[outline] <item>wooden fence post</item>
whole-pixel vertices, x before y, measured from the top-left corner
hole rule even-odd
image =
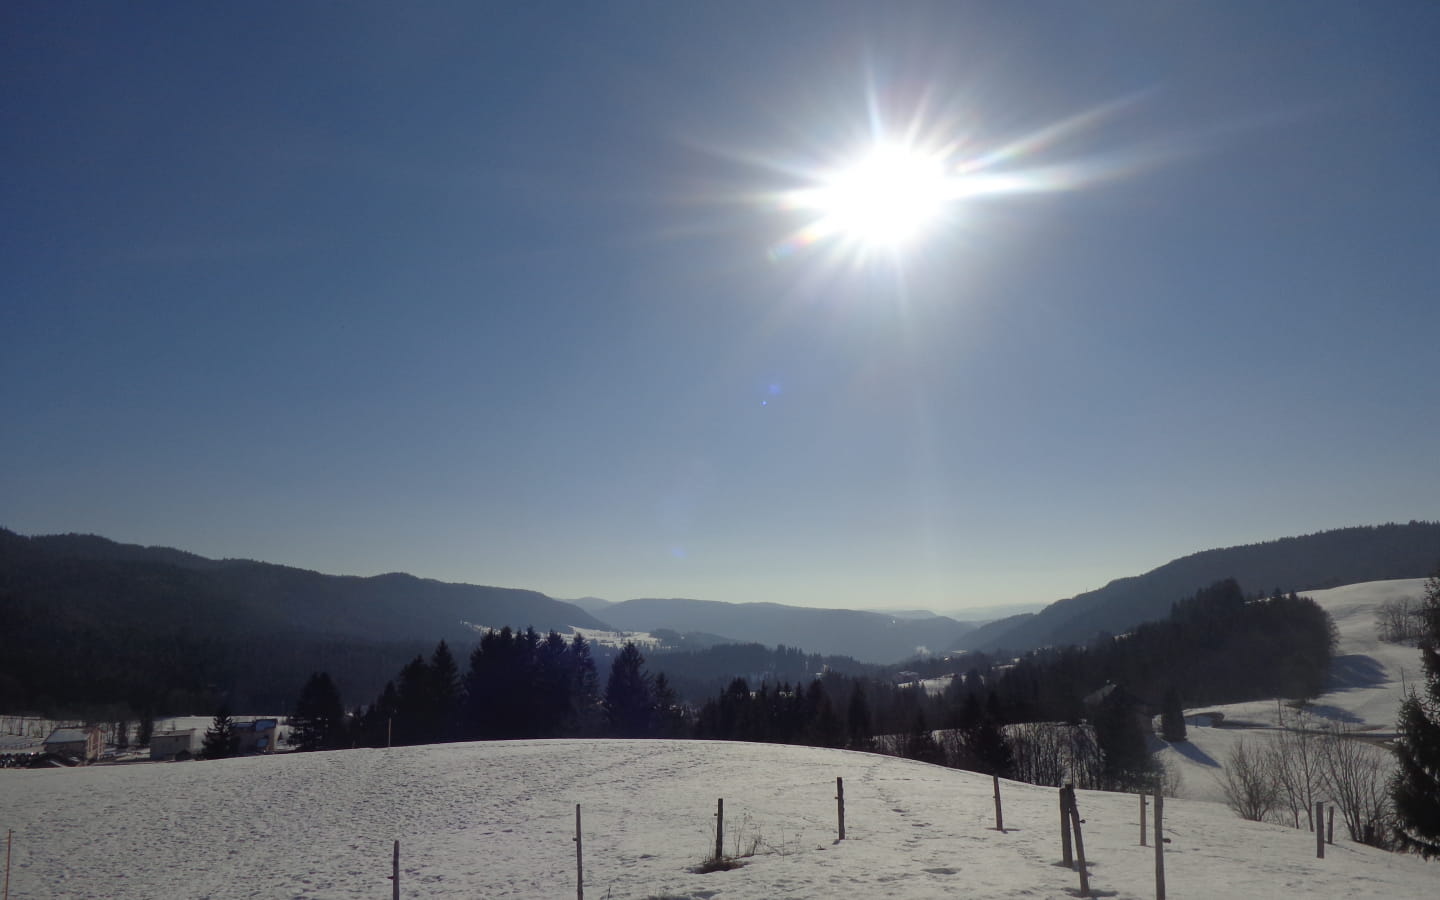
[[[1072,789],[1070,796],[1070,814],[1073,824],[1076,860],[1078,864],[1078,868],[1080,884],[1080,896],[1085,897],[1090,896],[1089,882],[1083,842],[1083,834],[1081,826],[1083,821],[1080,817],[1074,794]]]
[[[1140,805],[1140,846],[1147,846],[1147,836],[1146,832],[1147,826],[1146,815],[1147,817],[1147,796],[1142,791],[1139,795]]]
[[[1059,789],[1059,801],[1063,862],[1068,868],[1073,866],[1069,812],[1069,793],[1074,790],[1068,785]]]
[[[577,885],[577,900],[583,900],[583,864],[581,818],[581,805],[576,803],[575,814],[575,834],[574,841],[576,845]]]
[[[723,797],[717,800],[716,827],[716,844],[714,857],[717,861],[723,859]]]
[[[1325,852],[1324,849],[1325,844],[1324,835],[1324,803],[1318,800],[1315,805],[1315,826],[1317,857],[1319,859],[1324,859]]]
[[[1004,833],[1002,805],[998,774],[992,774],[996,822],[995,828],[998,832]]]
[[[392,863],[392,872],[391,879],[393,884],[392,889],[392,894],[393,900],[400,900],[400,869],[399,865],[400,853],[400,843],[397,839],[394,844]]]
[[[1329,808],[1327,831],[1327,843],[1333,845],[1333,837],[1335,808],[1333,804]]]
[[[8,900],[11,864],[11,851],[13,839],[13,828],[7,831],[7,837],[6,848],[7,846],[3,894],[4,900]]]
[[[1154,796],[1154,834],[1155,858],[1156,900],[1165,900],[1166,893],[1165,884],[1164,857],[1163,816],[1163,794],[1157,789]]]
[[[837,777],[836,781],[837,785],[837,796],[838,830],[839,840],[843,841],[846,837],[843,777]]]

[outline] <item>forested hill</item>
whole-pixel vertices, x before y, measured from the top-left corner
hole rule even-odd
[[[210,711],[215,696],[228,695],[236,705],[259,710],[289,699],[312,667],[328,669],[347,691],[372,693],[407,659],[442,637],[463,648],[479,637],[463,623],[545,630],[570,626],[605,628],[586,611],[533,591],[444,583],[396,573],[367,578],[333,575],[247,560],[214,560],[168,548],[149,548],[80,535],[25,537],[0,528],[0,699],[9,709],[82,711],[114,706],[169,712]]]
[[[22,536],[0,528],[0,590],[61,603],[84,615],[117,622],[135,616],[183,617],[198,631],[223,630],[250,633],[295,632],[377,640],[474,641],[475,635],[464,623],[546,630],[574,626],[604,629],[605,625],[580,608],[530,590],[448,583],[397,573],[368,577],[340,576],[250,560],[214,560],[170,548],[122,544],[92,535]],[[186,592],[185,610],[168,608],[177,591]]]
[[[1121,633],[1143,622],[1165,618],[1176,602],[1217,581],[1232,578],[1263,593],[1315,590],[1368,581],[1423,577],[1433,572],[1440,561],[1440,522],[1412,522],[1405,524],[1353,527],[1253,544],[1205,551],[1178,559],[1142,575],[1115,580],[1099,589],[1056,602],[1038,613],[995,621],[961,638],[960,646],[966,649],[1022,651],[1050,645],[1084,644],[1100,632]]]

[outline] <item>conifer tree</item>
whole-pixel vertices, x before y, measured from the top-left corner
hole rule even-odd
[[[205,759],[221,759],[233,756],[238,749],[238,739],[232,729],[233,724],[227,703],[218,709],[210,727],[203,736],[202,753]]]
[[[1014,756],[1012,744],[1003,730],[998,714],[998,705],[995,692],[991,690],[986,706],[986,712],[977,724],[966,737],[966,745],[980,772],[1010,778],[1014,768]]]
[[[588,643],[582,634],[577,632],[570,644],[572,683],[570,696],[575,733],[584,736],[596,735],[600,729],[600,699],[598,674]]]
[[[302,688],[291,719],[291,745],[301,751],[335,749],[345,746],[344,733],[345,713],[339,692],[327,672],[313,672]]]
[[[426,729],[433,740],[452,740],[457,736],[458,720],[462,702],[463,690],[458,667],[446,642],[442,639],[433,652],[428,672],[430,681],[429,702],[425,711],[427,718]]]
[[[653,720],[653,731],[656,736],[673,738],[685,736],[687,725],[678,694],[670,685],[665,673],[658,673],[653,680],[654,715]]]
[[[1167,741],[1173,743],[1187,740],[1187,732],[1182,704],[1178,690],[1173,685],[1165,691],[1162,701],[1161,724],[1162,737]]]
[[[154,716],[152,711],[147,707],[142,711],[137,724],[135,742],[136,746],[145,747],[149,745],[154,729]]]
[[[397,702],[394,715],[393,734],[393,744],[398,746],[428,743],[435,739],[429,728],[432,719],[429,713],[432,704],[430,667],[422,656],[417,655],[401,671],[397,688]]]
[[[917,712],[910,733],[904,740],[902,756],[919,761],[940,765],[945,764],[945,753],[935,740],[922,710]]]
[[[620,737],[640,737],[648,735],[652,729],[654,700],[652,679],[643,667],[644,659],[633,642],[627,642],[612,665],[605,693],[604,704],[611,733]]]
[[[1132,701],[1118,690],[1101,700],[1093,722],[1097,742],[1104,757],[1103,774],[1105,789],[1126,791],[1150,785],[1156,773],[1156,766],[1148,751],[1145,734]]]
[[[869,750],[873,745],[872,739],[873,735],[868,705],[861,684],[857,681],[854,686],[847,707],[846,727],[847,745],[850,749]]]
[[[844,743],[844,728],[820,679],[814,679],[806,692],[807,706],[811,713],[806,729],[806,742],[812,746],[829,747],[841,747]]]
[[[393,720],[399,705],[398,692],[393,681],[388,680],[380,695],[364,713],[361,734],[365,746],[380,748],[388,746],[393,740]]]
[[[1418,613],[1424,628],[1420,646],[1426,681],[1423,695],[1413,691],[1402,703],[1399,716],[1399,738],[1396,745],[1398,768],[1389,786],[1397,820],[1396,836],[1401,847],[1429,858],[1440,857],[1440,570],[1426,582],[1425,597]]]

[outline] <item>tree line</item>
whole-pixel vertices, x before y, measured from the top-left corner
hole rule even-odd
[[[442,639],[428,658],[419,654],[407,663],[368,706],[355,707],[347,716],[339,691],[327,672],[316,672],[306,681],[291,717],[293,745],[300,749],[401,746],[464,740],[534,739],[568,737],[682,737],[689,733],[684,710],[664,674],[651,674],[638,647],[628,642],[612,662],[603,689],[589,643],[580,633],[568,640],[552,630],[543,637],[531,627],[519,632],[508,627],[487,631],[470,654],[463,673],[447,643]]]
[[[880,751],[1008,777],[1118,789],[1153,785],[1161,779],[1146,748],[1150,710],[1163,708],[1168,738],[1183,739],[1182,694],[1189,705],[1238,701],[1261,696],[1312,696],[1323,686],[1335,633],[1327,615],[1310,600],[1292,595],[1247,598],[1233,580],[1225,580],[1175,604],[1169,618],[1121,637],[1103,636],[1087,646],[1037,651],[1007,662],[981,654],[966,655],[967,673],[955,675],[940,693],[870,677],[827,670],[795,681],[736,678],[697,706],[682,704],[664,673],[651,674],[639,649],[629,643],[614,660],[603,689],[586,639],[505,628],[484,634],[462,673],[446,642],[408,662],[373,702],[347,714],[328,675],[317,672],[305,686],[294,717],[297,744],[305,748],[404,745],[444,741],[592,736],[664,736],[788,743]],[[825,664],[794,649],[782,653],[792,670]],[[1054,762],[1062,757],[1069,765],[1062,773]]]

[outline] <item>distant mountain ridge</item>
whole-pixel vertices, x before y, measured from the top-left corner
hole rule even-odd
[[[329,575],[298,568],[241,559],[216,560],[171,548],[124,544],[93,535],[59,535],[27,537],[0,528],[0,589],[69,604],[88,616],[124,620],[130,612],[156,605],[155,614],[165,616],[165,607],[184,604],[170,613],[193,622],[196,630],[252,633],[303,633],[374,640],[474,641],[475,635],[465,622],[541,630],[574,626],[606,630],[605,624],[580,608],[531,590],[448,583],[397,573],[367,577]],[[76,582],[89,584],[84,591],[73,590]]]
[[[798,607],[772,603],[737,603],[679,598],[641,598],[611,604],[600,613],[608,622],[626,631],[653,631],[657,629],[723,634],[740,642],[754,642],[770,646],[781,644],[813,652],[849,656],[866,663],[892,663],[915,655],[920,647],[936,652],[948,649],[975,626],[938,615],[917,619],[883,613],[854,610]]]
[[[1172,604],[1223,578],[1234,578],[1248,592],[1317,590],[1361,582],[1424,577],[1433,573],[1440,562],[1440,522],[1416,522],[1352,527],[1234,547],[1208,550],[1186,556],[1141,575],[1114,580],[1101,588],[1058,601],[1037,613],[1011,617],[986,624],[961,638],[960,649],[1023,651],[1049,645],[1084,644],[1100,632],[1123,633],[1138,624],[1167,616]]]

